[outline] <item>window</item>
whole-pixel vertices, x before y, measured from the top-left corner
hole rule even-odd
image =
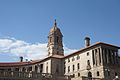
[[[70,62],[70,59],[68,57],[68,62]]]
[[[73,74],[73,77],[75,77],[75,74]]]
[[[15,68],[15,71],[19,71],[19,68]]]
[[[87,64],[90,65],[90,60],[89,61],[88,59]]]
[[[108,70],[108,76],[110,76],[110,70]]]
[[[78,62],[77,67],[79,71],[80,67],[80,66]]]
[[[27,69],[24,67],[23,66],[22,71],[25,71]]]
[[[97,76],[99,76],[100,75],[98,70],[97,72]]]
[[[29,71],[32,71],[32,67],[29,67]]]
[[[70,72],[70,66],[68,66],[68,72]]]
[[[57,35],[57,43],[59,43],[59,37]]]
[[[50,37],[50,42],[52,42],[52,37]]]
[[[88,77],[92,77],[92,73],[90,72],[88,72]]]
[[[11,71],[11,68],[9,68],[8,71]]]
[[[73,61],[76,59],[73,57],[72,60]]]
[[[59,51],[57,51],[57,54],[59,54]]]
[[[78,78],[80,75],[80,73],[78,73]]]
[[[81,56],[77,55],[77,60],[81,58],[79,57]]]
[[[87,52],[87,56],[89,56],[89,52]]]
[[[115,71],[115,76],[117,76],[117,73]]]
[[[73,72],[75,69],[74,64],[73,66]]]

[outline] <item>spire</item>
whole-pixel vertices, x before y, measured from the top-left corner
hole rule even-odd
[[[55,20],[54,26],[56,27],[57,26],[56,19]]]

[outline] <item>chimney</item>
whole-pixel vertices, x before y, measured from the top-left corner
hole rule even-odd
[[[20,60],[20,62],[23,62],[23,57],[21,55]]]
[[[89,46],[90,44],[90,38],[89,37],[85,37],[84,41],[85,39],[85,48]]]

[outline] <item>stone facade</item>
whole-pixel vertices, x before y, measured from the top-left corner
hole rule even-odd
[[[3,78],[7,78],[5,79],[8,80],[9,76],[13,76],[15,77],[11,77],[14,78],[13,80],[17,77],[14,76],[18,76],[18,78],[21,77],[21,72],[23,76],[23,79],[21,80],[48,80],[46,79],[53,80],[113,80],[113,79],[115,80],[116,77],[120,77],[120,56],[118,55],[118,51],[120,47],[105,43],[101,42],[96,43],[92,45],[90,45],[90,38],[86,37],[85,40],[85,48],[79,50],[75,52],[65,56],[64,55],[63,45],[62,40],[63,36],[60,30],[57,26],[55,21],[54,27],[50,30],[50,32],[48,36],[47,55],[47,57],[43,59],[26,62],[22,62],[23,57],[20,57],[20,62],[14,63],[0,63],[0,74],[3,76],[0,76],[0,80],[6,80]],[[13,74],[16,72],[17,75]],[[25,78],[26,76],[27,78],[27,79]],[[23,75],[24,74],[26,75]],[[37,76],[34,76],[35,75]]]

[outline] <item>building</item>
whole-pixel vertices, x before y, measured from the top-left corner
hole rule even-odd
[[[98,42],[94,44],[90,45],[90,38],[88,37],[85,38],[85,48],[79,50],[75,52],[68,55],[64,56],[64,51],[62,41],[63,36],[59,28],[57,27],[56,20],[55,21],[54,26],[50,31],[50,32],[48,36],[47,55],[46,56],[44,59],[29,61],[23,62],[23,57],[20,57],[20,62],[12,63],[0,63],[0,80],[31,80],[29,79],[34,80],[112,80],[120,77],[120,56],[118,55],[118,51],[120,48],[120,47],[113,45],[101,42]]]

